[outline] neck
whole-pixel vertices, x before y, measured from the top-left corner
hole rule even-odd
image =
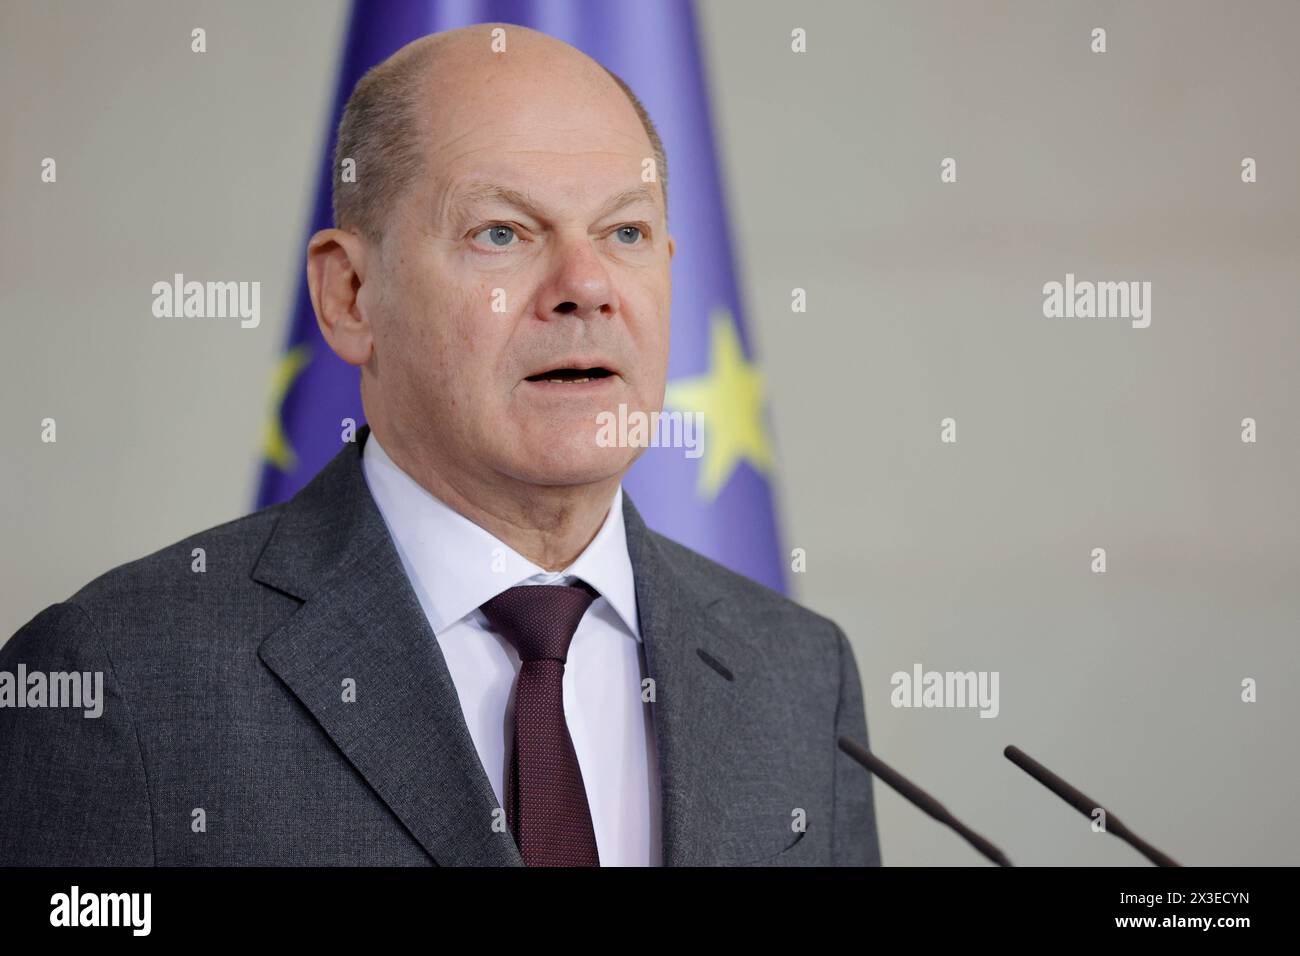
[[[421,455],[381,437],[380,441],[391,460],[430,494],[485,530],[530,561],[548,571],[559,571],[569,566],[584,551],[602,527],[617,491],[621,474],[594,483],[566,486],[542,486],[513,481],[482,481],[422,459]]]

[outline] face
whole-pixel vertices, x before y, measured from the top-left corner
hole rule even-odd
[[[586,484],[621,475],[642,449],[599,446],[599,412],[654,412],[662,409],[669,344],[671,248],[659,184],[642,182],[643,162],[653,150],[631,104],[612,82],[590,73],[590,64],[515,59],[509,68],[482,58],[437,71],[429,101],[425,171],[396,206],[377,258],[378,275],[367,276],[358,302],[372,318],[374,386],[402,436],[457,469],[475,469],[531,484]]]

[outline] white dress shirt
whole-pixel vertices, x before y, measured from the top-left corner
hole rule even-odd
[[[564,571],[546,572],[424,489],[389,458],[372,431],[363,449],[364,477],[392,536],[407,576],[435,635],[453,681],[471,737],[501,807],[505,761],[512,752],[514,689],[520,662],[513,645],[490,629],[479,606],[514,585],[568,584],[578,577],[600,592],[580,622],[569,649],[563,680],[564,713],[586,789],[601,866],[661,864],[660,802],[657,751],[650,708],[642,702],[641,682],[645,674],[632,565],[627,551],[620,485],[599,533]]]

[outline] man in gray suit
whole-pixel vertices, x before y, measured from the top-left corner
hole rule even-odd
[[[358,370],[368,425],[291,501],[204,532],[111,572],[34,618],[0,653],[0,864],[868,865],[880,862],[869,776],[835,747],[840,734],[866,742],[863,700],[853,651],[837,625],[647,529],[620,482],[642,449],[596,441],[597,413],[623,406],[630,416],[660,410],[666,381],[673,242],[666,229],[666,160],[652,122],[624,84],[576,49],[522,27],[490,24],[427,37],[399,51],[357,83],[339,129],[334,227],[311,237],[308,280],[323,339]],[[81,689],[103,688],[93,709],[64,707],[75,674]]]

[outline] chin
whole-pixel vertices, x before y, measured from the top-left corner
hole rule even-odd
[[[568,439],[557,437],[543,443],[533,442],[518,462],[517,476],[522,480],[541,485],[573,485],[590,484],[618,477],[629,467],[640,449],[615,447],[603,448],[594,444],[588,428],[579,436],[573,436]]]

